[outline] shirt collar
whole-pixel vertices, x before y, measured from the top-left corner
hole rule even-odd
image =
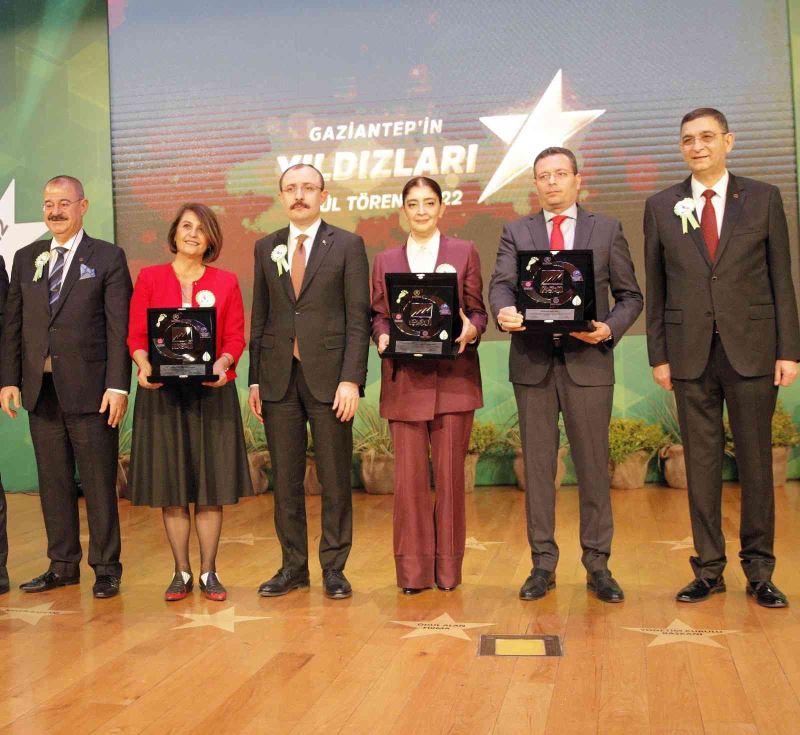
[[[299,229],[296,225],[290,222],[289,233],[290,241],[294,242],[299,234],[305,234],[309,237],[305,242],[310,245],[314,242],[321,223],[321,218],[318,218],[317,220],[304,230]]]
[[[577,203],[573,203],[570,207],[560,213],[568,218],[575,220],[577,219]],[[546,223],[550,222],[556,216],[556,213],[543,209],[543,213]]]
[[[69,251],[70,250],[80,243],[83,238],[84,234],[84,230],[82,227],[75,235],[75,236],[68,239],[63,245],[59,245],[55,238],[52,238],[50,248],[52,250],[57,247],[63,247]]]
[[[440,244],[441,235],[438,229],[427,243],[422,244],[416,241],[410,234],[408,238],[408,244],[421,250],[429,251],[438,248]]]
[[[703,192],[710,188],[718,195],[723,198],[726,196],[729,179],[729,173],[726,169],[722,177],[711,187],[707,187],[697,180],[693,175],[691,179],[692,196],[696,200],[702,199]]]

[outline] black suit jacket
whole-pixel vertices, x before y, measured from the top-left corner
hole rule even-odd
[[[647,330],[649,361],[652,366],[669,362],[673,379],[694,379],[701,376],[708,359],[715,320],[726,355],[736,371],[746,377],[772,374],[776,359],[798,360],[800,356],[800,333],[794,288],[792,283],[788,229],[779,190],[770,184],[730,174],[721,233],[715,260],[712,264],[700,230],[689,226],[687,234],[683,235],[680,217],[674,213],[675,203],[691,196],[691,177],[649,198],[646,203],[644,221],[647,286]]]
[[[49,251],[51,240],[38,241],[19,250],[14,257],[2,337],[0,385],[21,387],[23,405],[28,412],[35,408],[41,388],[44,362],[48,354],[52,356],[53,378],[62,410],[67,413],[86,413],[98,411],[106,388],[129,391],[131,375],[130,359],[126,345],[129,307],[132,285],[124,251],[111,243],[94,239],[84,232],[63,282],[60,295],[51,313],[48,300],[48,266],[44,267],[41,278],[34,282],[35,261],[40,254]]]
[[[346,381],[362,386],[365,382],[369,337],[369,269],[363,238],[352,233],[329,225],[322,220],[310,253],[299,298],[295,299],[289,271],[279,276],[277,266],[270,256],[278,244],[288,245],[289,227],[275,232],[256,242],[251,329],[249,385],[259,384],[261,400],[280,401],[287,392],[291,373],[293,342],[296,335],[304,370],[304,377],[314,397],[319,401],[332,402],[339,382]]]
[[[577,384],[589,386],[614,384],[613,345],[619,341],[641,312],[643,299],[636,278],[630,252],[619,221],[589,212],[578,206],[573,248],[593,250],[597,320],[607,323],[612,330],[613,340],[594,346],[569,336],[562,341],[566,366],[570,376]],[[544,215],[541,211],[535,215],[522,218],[504,226],[500,242],[495,269],[490,284],[490,303],[495,319],[501,308],[517,305],[518,273],[517,252],[528,250],[549,250],[549,241]],[[534,334],[527,332],[512,333],[509,357],[510,379],[513,383],[535,385],[545,378],[552,362],[553,342],[551,335]],[[614,305],[610,308],[609,289],[614,298]]]
[[[0,337],[2,334],[2,330],[4,310],[6,300],[8,291],[9,281],[5,266],[4,259],[0,255]],[[2,353],[0,353],[0,360],[2,360]]]

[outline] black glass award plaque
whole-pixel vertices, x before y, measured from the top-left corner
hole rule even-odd
[[[398,359],[434,359],[453,358],[457,355],[459,346],[455,341],[461,331],[461,320],[459,314],[457,273],[386,273],[386,290],[390,315],[389,347],[380,356]]]
[[[518,310],[522,313],[526,330],[534,332],[547,332],[593,331],[592,320],[596,318],[595,290],[593,263],[593,254],[591,250],[561,250],[557,251],[522,251],[518,253]]]
[[[170,383],[215,380],[212,368],[216,358],[216,307],[204,308],[148,308],[148,330],[149,358],[153,371],[147,381],[157,383]]]

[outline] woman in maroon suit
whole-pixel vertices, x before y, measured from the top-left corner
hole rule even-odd
[[[405,594],[415,594],[431,586],[450,591],[460,583],[466,536],[464,466],[475,409],[483,406],[477,344],[488,323],[482,296],[482,280],[478,253],[472,243],[441,235],[437,226],[445,210],[440,185],[425,176],[410,180],[402,191],[403,209],[411,229],[407,242],[401,246],[385,250],[375,257],[372,276],[372,336],[381,353],[389,346],[389,310],[386,297],[385,274],[391,272],[456,272],[462,325],[459,354],[455,360],[382,360],[380,414],[389,421],[395,450],[394,549],[398,585]],[[435,503],[431,501],[427,457],[430,450],[433,462],[436,493]]]
[[[128,344],[132,358],[138,367],[138,386],[133,423],[130,482],[132,504],[160,507],[175,563],[174,576],[164,595],[167,601],[183,600],[194,586],[188,554],[191,523],[189,504],[195,503],[194,519],[201,555],[200,589],[209,600],[226,600],[226,591],[217,575],[215,562],[222,523],[222,505],[236,503],[239,497],[252,494],[234,368],[245,347],[243,301],[236,274],[206,265],[218,258],[222,245],[222,233],[213,211],[203,204],[184,204],[169,230],[168,244],[175,257],[171,263],[144,268],[138,276],[131,301]],[[147,381],[153,370],[148,358],[147,307],[182,307],[214,307],[216,311],[216,362],[212,365],[216,381],[173,385],[154,384]]]

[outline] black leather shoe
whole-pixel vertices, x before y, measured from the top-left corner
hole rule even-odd
[[[51,590],[59,587],[79,584],[80,580],[79,576],[71,577],[64,577],[51,571],[49,571],[27,582],[20,585],[21,590],[28,593],[36,593]]]
[[[723,576],[721,574],[718,578],[714,579],[697,578],[680,590],[676,596],[676,601],[692,603],[701,601],[707,599],[710,595],[725,592],[726,588]]]
[[[98,575],[92,591],[95,598],[110,598],[115,596],[119,593],[120,585],[120,578],[110,575]]]
[[[202,574],[200,577],[200,588],[207,599],[215,601],[222,601],[226,600],[227,594],[226,588],[222,584],[217,576],[215,571],[212,571],[207,574],[206,582],[203,582]]]
[[[323,582],[324,592],[326,596],[332,599],[340,599],[349,598],[352,594],[352,587],[341,570],[323,570]]]
[[[0,595],[4,594],[9,592],[10,588],[9,579],[6,567],[2,566],[0,569]]]
[[[618,603],[624,601],[624,593],[608,569],[594,571],[587,575],[587,588],[595,594],[600,601],[611,603]]]
[[[437,584],[437,589],[444,592],[448,592],[453,591],[456,589],[457,585],[456,585],[449,587],[442,586]]]
[[[164,596],[165,602],[178,601],[186,598],[193,588],[193,575],[188,571],[188,580],[185,582],[181,571],[176,571],[171,582],[165,591]]]
[[[747,584],[746,591],[748,595],[754,597],[756,602],[760,605],[769,608],[781,608],[789,605],[786,595],[779,590],[771,581],[762,581],[758,582],[750,582]]]
[[[402,591],[404,595],[410,595],[408,596],[420,594],[425,588],[422,588],[402,587]]]
[[[534,569],[521,588],[519,594],[520,599],[528,601],[539,599],[545,596],[547,592],[556,587],[555,577],[555,573],[540,569]]]
[[[258,595],[266,597],[282,596],[295,589],[310,587],[308,573],[294,575],[281,567],[273,577],[259,586]]]

